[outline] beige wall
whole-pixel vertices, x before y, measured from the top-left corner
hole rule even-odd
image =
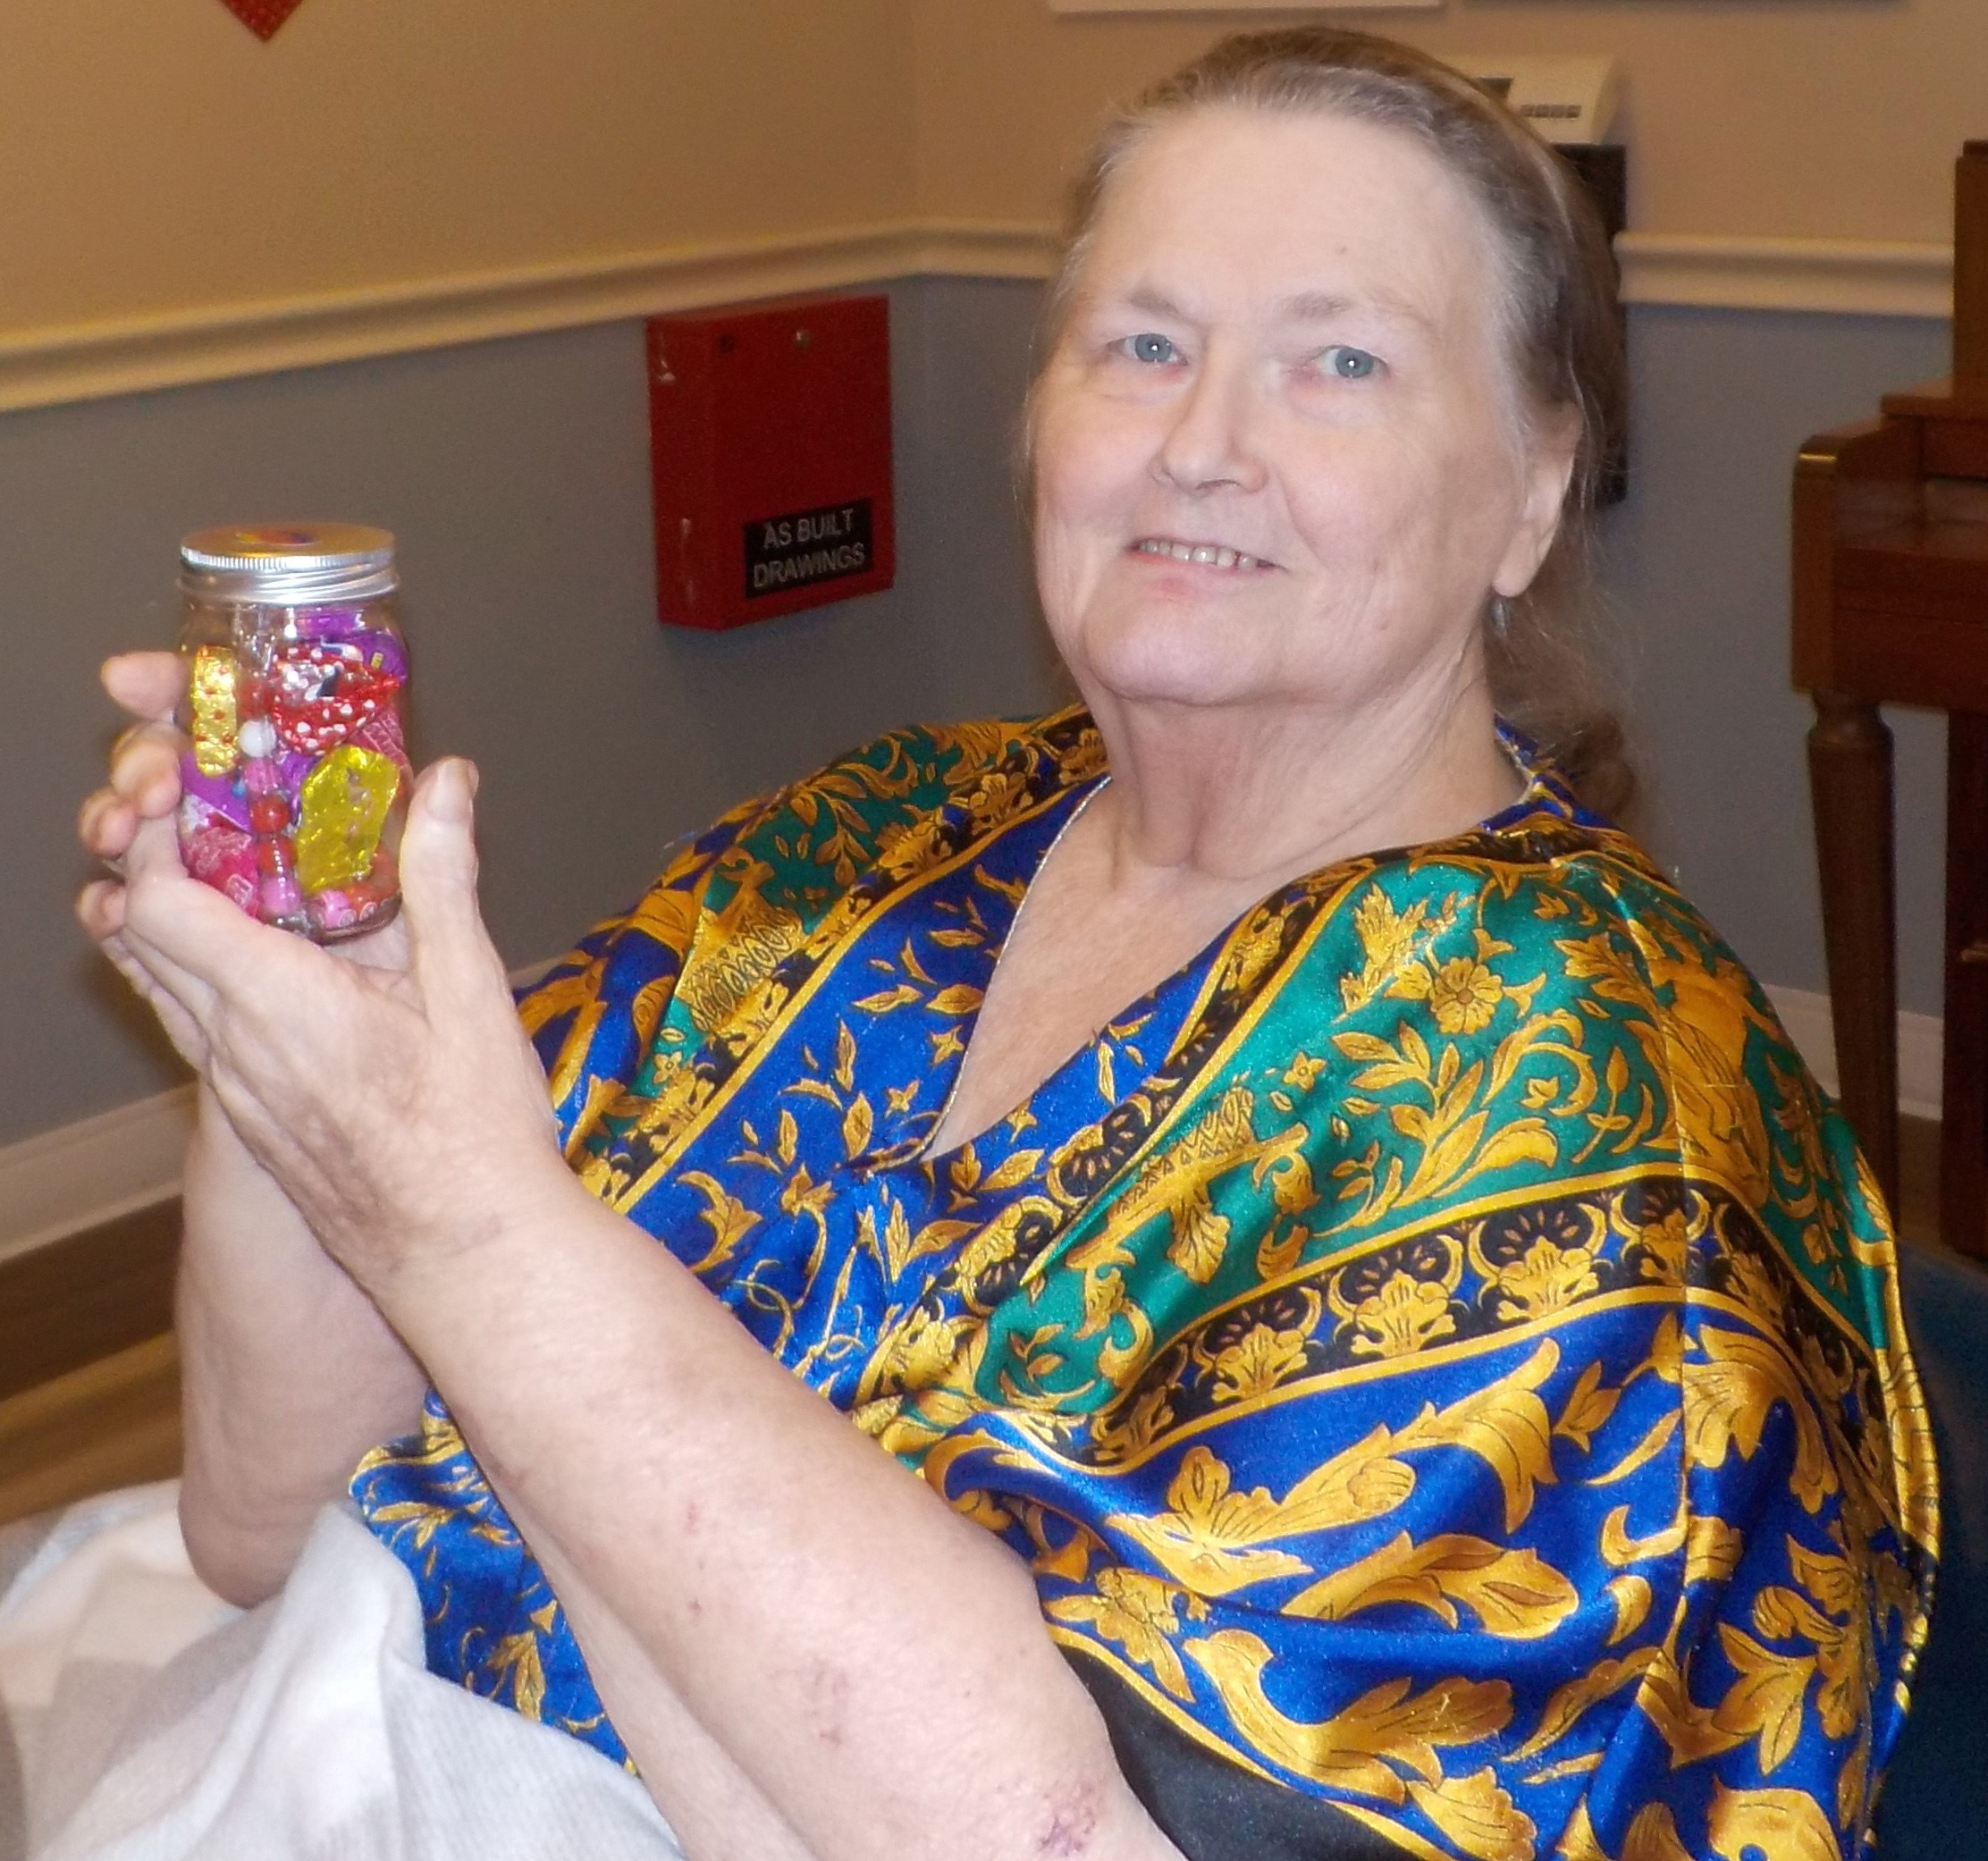
[[[683,244],[902,219],[914,194],[907,0],[311,0],[265,46],[212,0],[6,0],[0,66],[0,338],[53,326],[617,256]]]
[[[1028,242],[922,243],[911,225],[1026,228],[1055,218],[1062,181],[1105,103],[1191,55],[1225,25],[1270,15],[1059,18],[1040,0],[307,0],[274,42],[260,44],[215,0],[8,0],[0,77],[0,405],[19,406],[639,313],[670,304],[928,269],[1029,271],[1040,258]],[[1453,0],[1445,12],[1346,14],[1442,50],[1556,49],[1613,52],[1628,70],[1634,227],[1643,233],[1933,243],[1946,238],[1950,159],[1965,134],[1988,134],[1988,0]],[[814,269],[746,261],[687,279],[670,271],[685,253],[884,226],[906,229],[896,243],[841,240]],[[1898,309],[1901,304],[1750,295],[1725,277],[1659,299]],[[460,286],[474,301],[416,315],[392,307]],[[1929,276],[1903,307],[1937,310],[1946,285]],[[541,292],[537,274],[581,281],[563,296]]]
[[[1988,137],[1988,0],[1558,0],[1547,5],[1453,0],[1442,13],[1347,13],[1344,20],[1443,52],[1557,51],[1613,55],[1628,75],[1633,226],[1646,232],[1926,241],[1950,238],[1950,165],[1964,138]],[[980,220],[1046,220],[1059,212],[1059,185],[1104,102],[1184,62],[1228,24],[1267,23],[1281,15],[1085,18],[1052,15],[1045,0],[916,0],[920,208],[928,215]]]

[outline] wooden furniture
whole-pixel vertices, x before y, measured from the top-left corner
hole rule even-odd
[[[182,1467],[178,1360],[174,1338],[168,1333],[0,1402],[0,1525],[123,1486],[176,1477]]]
[[[0,1259],[0,1528],[16,1519],[122,1485],[171,1477],[181,1470],[178,1360],[173,1335],[173,1292],[181,1225],[181,1202],[176,1195],[76,1234]]]
[[[1888,1199],[1898,1203],[1898,1090],[1891,738],[1877,708],[1885,701],[1942,709],[1950,713],[1941,1230],[1949,1246],[1988,1257],[1988,141],[1969,141],[1957,165],[1953,373],[1950,379],[1883,398],[1877,420],[1816,435],[1803,445],[1794,476],[1793,679],[1816,706],[1808,754],[1841,1101]]]

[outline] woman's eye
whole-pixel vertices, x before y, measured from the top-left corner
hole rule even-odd
[[[1323,371],[1336,378],[1346,380],[1365,379],[1376,374],[1380,366],[1379,359],[1369,351],[1341,343],[1327,349],[1319,358],[1319,365]]]
[[[1178,350],[1170,338],[1154,333],[1142,333],[1129,338],[1125,346],[1133,358],[1144,364],[1163,365],[1178,359]]]

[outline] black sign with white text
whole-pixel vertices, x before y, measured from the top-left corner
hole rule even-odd
[[[805,585],[865,572],[873,563],[872,500],[866,498],[746,523],[745,526],[745,594],[747,599],[767,596]]]

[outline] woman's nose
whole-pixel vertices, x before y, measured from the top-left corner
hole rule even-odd
[[[1199,369],[1174,408],[1174,417],[1154,461],[1154,476],[1190,496],[1225,487],[1251,491],[1261,488],[1268,475],[1253,442],[1254,399],[1244,369],[1212,359]]]

